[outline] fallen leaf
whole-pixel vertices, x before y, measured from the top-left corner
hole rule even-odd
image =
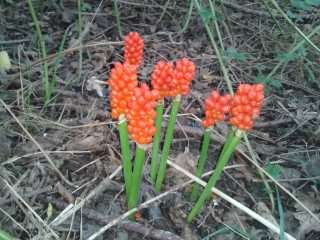
[[[92,91],[95,90],[99,97],[103,97],[104,96],[103,91],[104,86],[102,84],[103,82],[98,80],[95,76],[93,76],[87,80],[86,84],[86,88],[88,91]]]
[[[0,71],[5,71],[10,69],[11,67],[10,57],[9,56],[7,52],[5,51],[0,51]]]

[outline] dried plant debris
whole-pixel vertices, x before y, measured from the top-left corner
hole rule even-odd
[[[295,203],[294,206],[296,210],[297,211],[293,214],[296,219],[300,222],[300,225],[298,233],[299,238],[297,239],[307,239],[309,238],[306,236],[316,234],[313,236],[320,236],[320,224],[312,218],[310,216],[299,204]],[[314,193],[307,192],[306,194],[299,194],[298,197],[307,208],[314,213],[320,218],[320,200],[319,196],[314,194]]]

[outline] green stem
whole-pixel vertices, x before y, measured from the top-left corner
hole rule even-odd
[[[181,96],[179,95],[178,95],[173,102],[167,129],[165,137],[164,144],[163,148],[160,162],[158,175],[156,180],[156,184],[155,188],[157,192],[160,192],[161,188],[163,182],[165,177],[166,167],[168,157],[173,137],[177,113],[180,105],[181,100]]]
[[[116,21],[118,32],[120,37],[123,38],[123,34],[121,25],[120,14],[118,6],[118,0],[113,0],[114,12],[114,13],[116,17]]]
[[[187,222],[188,220],[189,224],[202,208],[204,205],[206,200],[210,197],[211,193],[211,189],[215,186],[216,182],[218,181],[225,166],[228,162],[237,145],[239,144],[242,135],[242,131],[238,131],[234,136],[231,141],[227,148],[220,156],[217,165],[206,186],[200,197],[196,203],[192,210],[189,214],[187,218]]]
[[[223,54],[225,51],[223,43],[223,40],[221,34],[219,30],[216,14],[214,3],[211,1],[209,1],[210,9],[211,9],[211,13],[213,17],[213,20],[217,35],[220,45],[222,52]]]
[[[127,123],[125,118],[122,114],[119,118],[118,128],[120,136],[121,153],[122,157],[124,175],[125,185],[125,187],[127,199],[129,199],[130,190],[130,186],[132,174],[132,169],[131,158],[129,142],[128,136]]]
[[[137,204],[139,193],[140,186],[142,177],[142,173],[145,157],[145,150],[138,145],[136,147],[136,153],[135,157],[134,168],[132,178],[131,189],[129,198],[128,202],[128,206],[129,210],[135,208]],[[133,218],[133,214],[129,217],[132,219]]]
[[[190,0],[189,7],[185,23],[181,30],[178,32],[181,34],[185,32],[188,27],[192,14],[192,13],[194,6],[194,0]]]
[[[4,231],[0,229],[0,240],[13,240],[16,239],[11,236],[11,235]]]
[[[161,128],[163,116],[164,106],[164,102],[162,101],[160,101],[157,106],[156,111],[156,131],[155,135],[153,139],[152,151],[151,166],[151,179],[153,183],[154,185],[156,181],[157,172],[158,168],[159,150],[160,143],[161,139]]]
[[[224,76],[225,81],[227,85],[229,93],[233,95],[233,92],[231,80],[230,80],[227,69],[224,64],[223,58],[216,42],[214,38],[213,34],[209,25],[202,13],[202,8],[198,0],[194,0],[194,2],[199,14],[202,19],[210,41],[213,47],[219,62],[221,69],[222,72]],[[218,31],[218,27],[216,30]]]
[[[229,132],[227,136],[221,152],[220,155],[223,155],[225,151],[228,147],[234,136],[235,132],[236,131],[232,128]]]
[[[208,149],[210,141],[210,137],[212,130],[212,128],[207,128],[204,133],[204,134],[201,147],[200,156],[198,162],[196,173],[197,178],[201,178],[201,176],[203,172],[206,160],[207,160]],[[200,188],[199,184],[195,183],[194,184],[192,190],[191,196],[191,200],[194,201],[196,200],[199,194],[199,190]]]
[[[276,72],[279,68],[285,61],[284,59],[281,59],[279,62],[268,75],[267,78],[271,78]],[[306,40],[304,39],[302,40],[288,52],[288,54],[292,54],[301,48],[304,44]],[[320,25],[319,25],[311,31],[307,37],[310,39],[312,37],[320,30]]]
[[[83,56],[82,55],[82,31],[83,27],[82,14],[82,0],[77,0],[78,10],[78,29],[79,47],[79,64],[78,75],[79,81],[81,81],[82,69]]]
[[[49,80],[49,72],[48,68],[47,55],[45,43],[43,37],[41,30],[40,25],[37,18],[33,5],[32,0],[28,0],[28,5],[31,16],[34,24],[40,47],[41,54],[43,59],[43,79],[45,94],[44,101],[45,99],[45,104],[46,106],[49,100],[50,100],[51,94],[51,90]]]

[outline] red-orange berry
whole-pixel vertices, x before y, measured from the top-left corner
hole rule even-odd
[[[174,79],[173,81],[176,87],[175,88],[175,95],[181,94],[182,95],[186,95],[189,93],[190,89],[190,84],[195,75],[195,64],[190,60],[186,58],[183,58],[183,59],[176,61],[174,72]]]
[[[175,85],[173,81],[174,77],[174,70],[173,65],[171,62],[159,61],[155,66],[153,71],[151,75],[151,82],[153,89],[154,89],[158,90],[161,98],[167,97],[174,96],[175,92]]]
[[[179,95],[187,95],[190,90],[190,84],[195,75],[195,66],[193,62],[185,58],[176,61],[175,66],[170,62],[161,61],[156,64],[151,77],[151,81],[153,88],[158,90],[161,98],[168,97],[173,97]]]
[[[111,71],[110,77],[108,83],[110,90],[110,95],[109,95],[111,103],[112,114],[112,118],[118,119],[121,114],[126,114],[128,110],[128,104],[132,97],[134,92],[134,90],[138,83],[137,78],[137,72],[136,67],[128,64],[115,63],[114,67]]]
[[[223,96],[220,95],[218,91],[212,91],[211,95],[206,98],[205,103],[205,117],[203,121],[203,124],[205,128],[212,126],[218,122],[219,121],[223,121],[225,117],[225,113],[226,115],[230,110],[230,105],[232,98],[229,94],[227,94]]]
[[[134,141],[140,144],[147,144],[151,143],[153,135],[154,135],[156,130],[155,125],[155,121],[156,113],[155,109],[157,102],[159,98],[159,94],[157,90],[150,90],[146,84],[142,84],[140,87],[136,87],[133,95],[129,104],[129,108],[127,116],[128,122],[128,130],[129,134]]]
[[[240,84],[237,89],[232,101],[230,113],[230,123],[239,129],[246,131],[250,130],[253,126],[254,119],[259,116],[262,105],[264,97],[264,86],[261,84],[256,84],[252,85],[248,84]]]
[[[125,36],[124,41],[124,57],[125,63],[133,65],[137,67],[141,64],[143,59],[144,45],[144,41],[142,37],[136,32],[130,32]]]

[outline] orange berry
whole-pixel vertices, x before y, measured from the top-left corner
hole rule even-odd
[[[134,141],[140,144],[147,144],[151,142],[152,138],[155,133],[155,126],[154,128],[156,114],[155,107],[157,102],[159,98],[159,93],[155,90],[150,90],[146,84],[142,84],[140,87],[136,87],[133,92],[133,96],[130,101],[128,106],[129,108],[127,116],[128,122],[128,130],[131,137]]]
[[[190,90],[190,83],[194,77],[195,73],[195,66],[193,62],[185,58],[176,61],[175,67],[172,62],[159,61],[155,66],[153,72],[151,76],[151,81],[153,88],[158,90],[161,98],[168,97],[173,97],[179,94],[183,95],[187,95]]]
[[[232,101],[230,113],[230,123],[239,129],[246,131],[250,130],[253,126],[253,120],[259,115],[262,105],[264,97],[264,88],[262,84],[256,84],[252,85],[248,84],[240,84],[237,89]]]
[[[205,118],[202,123],[203,123],[204,127],[209,127],[215,124],[219,121],[223,121],[225,117],[225,114],[229,112],[230,108],[231,99],[232,99],[230,95],[227,95],[221,96],[218,91],[212,91],[212,92],[207,98],[205,101]]]
[[[144,48],[144,41],[142,37],[136,32],[130,32],[125,36],[124,41],[124,55],[125,63],[133,65],[137,67],[142,63]]]
[[[189,93],[190,89],[190,84],[195,75],[195,64],[187,58],[184,58],[177,61],[176,62],[174,73],[174,79],[173,81],[176,85],[176,95],[180,94],[182,95],[186,95]]]
[[[137,71],[135,67],[131,65],[127,64],[115,63],[114,67],[111,71],[110,78],[109,76],[108,84],[110,88],[110,96],[112,111],[112,118],[117,119],[121,114],[125,114],[128,110],[128,103],[133,94],[134,89],[137,85]]]
[[[171,62],[159,61],[155,66],[153,71],[151,75],[151,83],[153,88],[159,91],[161,99],[162,98],[172,96],[176,95],[175,94],[174,89],[175,91],[175,86],[173,82],[174,72],[173,64]]]

